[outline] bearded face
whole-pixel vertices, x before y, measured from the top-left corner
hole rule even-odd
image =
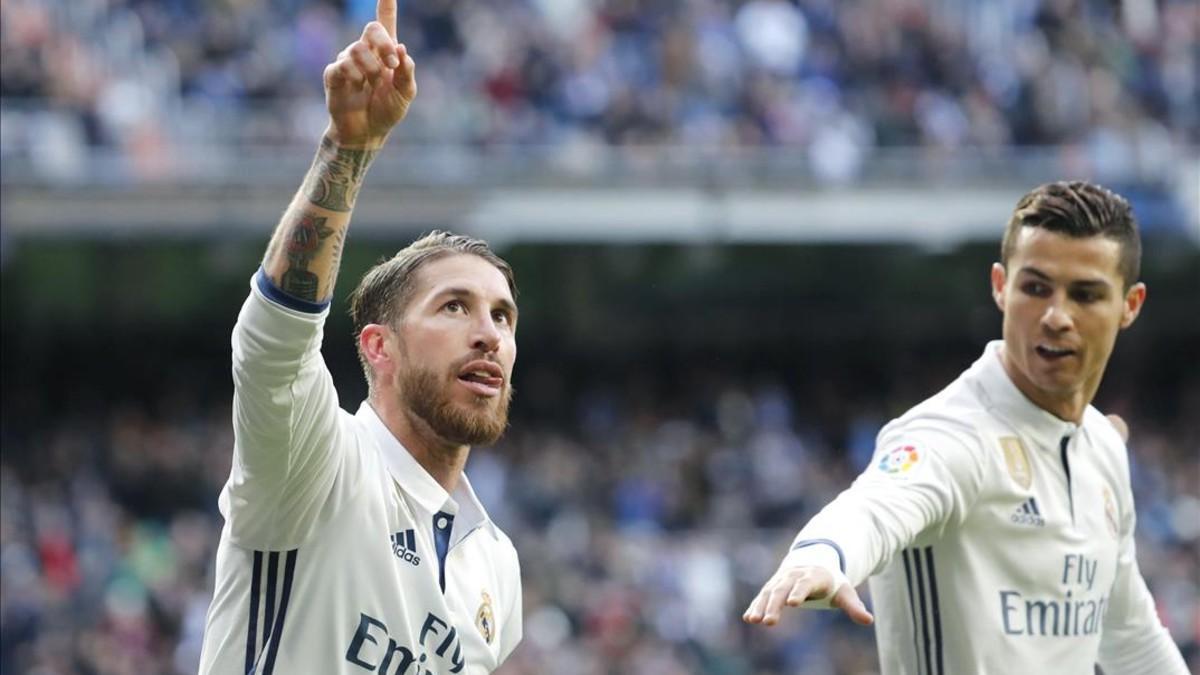
[[[440,438],[457,445],[491,445],[498,441],[507,427],[512,388],[506,381],[499,396],[464,395],[458,390],[461,365],[439,374],[430,368],[415,366],[397,374],[396,386],[403,407],[426,424]]]
[[[435,437],[428,440],[463,446],[495,444],[507,426],[512,371],[516,356],[515,330],[517,310],[504,274],[481,257],[466,254],[449,256],[426,263],[419,271],[417,288],[401,317],[394,325],[363,328],[368,352],[374,347],[379,367],[387,369],[388,394],[397,405],[397,411]]]

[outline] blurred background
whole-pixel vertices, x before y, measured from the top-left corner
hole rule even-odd
[[[1192,0],[473,0],[401,0],[399,34],[418,63],[419,99],[372,170],[357,209],[324,350],[347,408],[365,396],[343,297],[371,263],[436,226],[483,236],[516,267],[522,311],[512,430],[497,447],[474,451],[467,471],[493,517],[515,540],[525,571],[525,639],[504,674],[867,674],[877,669],[873,635],[830,612],[796,613],[774,630],[746,628],[738,618],[803,522],[865,467],[880,425],[951,381],[1000,330],[986,281],[1006,218],[1022,193],[1045,180],[1086,177],[1128,196],[1143,227],[1149,300],[1141,319],[1120,340],[1096,404],[1129,420],[1140,561],[1163,619],[1196,673],[1200,665],[1200,6]],[[308,165],[325,122],[320,71],[374,14],[374,0],[0,0],[0,255],[3,375],[0,432],[0,672],[107,675],[195,673],[221,520],[215,502],[231,460],[229,334],[270,232]]]

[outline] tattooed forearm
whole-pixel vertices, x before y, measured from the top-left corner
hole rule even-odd
[[[352,209],[366,171],[377,150],[339,148],[328,138],[324,138],[301,189],[285,212],[268,246],[263,268],[271,280],[286,294],[298,299],[314,302],[327,300],[333,292]]]
[[[336,232],[339,236],[335,240],[339,242],[344,237],[345,229],[335,230],[325,226],[327,218],[308,212],[302,212],[298,221],[293,224],[290,229],[280,233],[285,237],[284,244],[288,263],[279,280],[280,288],[289,295],[301,299],[315,302],[318,298],[320,277],[309,269],[310,264],[319,253],[327,239]],[[335,255],[340,252],[341,246],[338,242],[335,247]]]
[[[347,212],[352,209],[367,169],[378,150],[338,148],[327,138],[322,138],[321,147],[307,176],[302,190],[304,194],[314,205],[333,211]]]
[[[331,247],[331,256],[333,262],[330,269],[329,288],[332,289],[336,282],[338,272],[340,268],[340,261],[346,236],[346,229],[340,229],[334,232]]]

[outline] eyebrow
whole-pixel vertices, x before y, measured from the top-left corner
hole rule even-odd
[[[462,287],[450,287],[438,292],[436,297],[448,296],[465,299],[476,297],[477,294],[473,291]],[[517,305],[507,298],[501,297],[496,302],[500,308],[507,312],[515,318],[519,312]]]
[[[1068,285],[1077,287],[1081,286],[1086,287],[1102,287],[1106,288],[1111,285],[1105,280],[1101,279],[1085,279],[1081,280],[1070,281]],[[1034,267],[1026,266],[1019,269],[1017,273],[1026,273],[1048,282],[1056,281],[1049,275]]]

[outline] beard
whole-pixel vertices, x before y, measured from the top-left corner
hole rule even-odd
[[[424,368],[411,368],[399,374],[399,390],[405,408],[422,421],[440,438],[457,445],[490,445],[498,441],[507,427],[512,388],[506,382],[500,397],[474,396],[472,401],[465,405],[451,399],[443,380],[432,370]]]

